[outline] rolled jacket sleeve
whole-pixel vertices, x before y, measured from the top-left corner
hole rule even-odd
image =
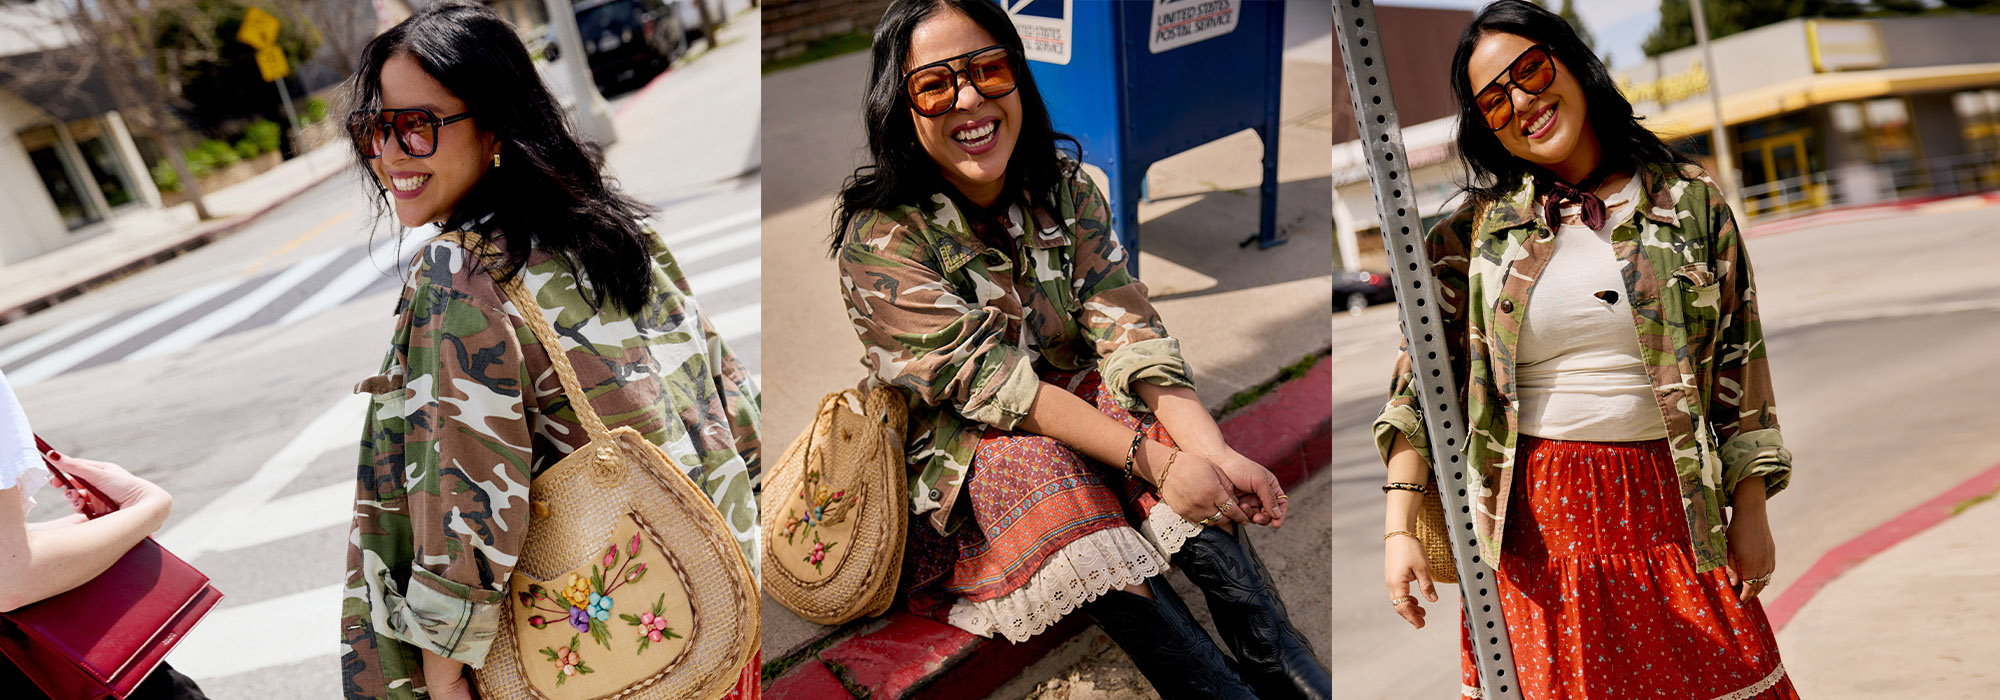
[[[511,316],[483,299],[432,285],[418,294],[408,313],[401,348],[405,377],[401,401],[390,404],[402,408],[401,434],[377,433],[377,467],[396,467],[402,482],[414,561],[407,582],[377,581],[392,590],[382,597],[390,609],[378,612],[388,623],[377,627],[384,635],[478,668],[499,631],[500,606],[505,602],[508,581],[525,542],[530,515],[531,431],[522,388],[529,386],[519,334]]]
[[[1033,368],[1033,354],[1006,341],[1011,320],[1003,311],[980,301],[961,297],[927,254],[911,225],[878,212],[856,219],[855,233],[839,255],[842,284],[851,324],[865,347],[864,364],[878,381],[907,390],[914,398],[932,406],[947,405],[967,419],[1010,430],[1026,415],[1033,402],[1039,382]]]
[[[1713,233],[1711,247],[1718,290],[1719,324],[1715,335],[1713,358],[1714,385],[1707,413],[1718,444],[1718,455],[1723,463],[1722,484],[1725,498],[1732,498],[1737,484],[1748,478],[1763,476],[1768,495],[1775,495],[1789,484],[1792,456],[1782,443],[1751,264],[1742,237],[1724,197],[1712,182],[1708,182],[1707,229]]]
[[[1443,341],[1458,379],[1462,384],[1470,380],[1467,349],[1469,262],[1470,243],[1477,221],[1477,205],[1468,200],[1446,219],[1437,223],[1426,233],[1425,246],[1435,283]],[[1428,463],[1432,458],[1419,391],[1414,360],[1405,336],[1392,376],[1388,402],[1373,423],[1372,430],[1380,454],[1386,466],[1396,434],[1402,434]],[[1466,393],[1463,385],[1458,388],[1462,406]]]
[[[1101,361],[1099,373],[1117,405],[1131,412],[1150,411],[1137,397],[1133,389],[1138,382],[1194,388],[1191,368],[1182,356],[1177,339],[1171,338],[1149,298],[1148,287],[1131,275],[1126,265],[1128,255],[1111,228],[1107,201],[1091,179],[1079,167],[1069,186],[1077,197],[1076,213],[1070,227],[1077,240],[1070,271],[1071,291],[1081,303],[1076,319]]]

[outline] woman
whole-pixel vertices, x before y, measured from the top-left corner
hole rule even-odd
[[[381,374],[359,388],[375,394],[364,433],[343,620],[345,693],[352,698],[470,698],[465,666],[481,666],[496,635],[510,575],[533,515],[525,497],[533,478],[588,441],[551,370],[549,354],[527,330],[524,313],[545,314],[577,347],[566,351],[593,405],[611,427],[632,426],[686,465],[730,523],[755,523],[748,476],[759,460],[757,393],[746,372],[700,312],[675,261],[642,218],[646,208],[610,184],[595,153],[573,135],[511,28],[489,10],[450,3],[422,11],[368,43],[350,96],[358,109],[351,123],[358,164],[393,197],[396,219],[407,228],[435,222],[443,231],[467,231],[505,257],[494,265],[504,277],[522,276],[542,308],[512,307],[484,263],[450,240],[431,240],[419,252],[398,305],[398,326]],[[755,692],[754,661],[739,692]],[[748,553],[755,531],[733,532]]]
[[[1451,359],[1466,381],[1467,457],[1482,481],[1473,513],[1485,559],[1493,563],[1523,695],[1528,698],[1794,698],[1758,597],[1776,565],[1764,500],[1787,485],[1791,459],[1779,436],[1749,264],[1732,213],[1710,178],[1641,125],[1595,56],[1561,18],[1530,3],[1504,0],[1483,8],[1459,42],[1450,77],[1460,110],[1458,147],[1471,176],[1467,202],[1427,238]],[[1389,469],[1384,572],[1394,609],[1417,628],[1426,613],[1409,591],[1415,581],[1426,600],[1437,600],[1414,529],[1417,504],[1428,482],[1430,456],[1408,352],[1399,362],[1392,399],[1373,427]],[[1462,660],[1466,697],[1481,697],[1469,637]]]
[[[41,523],[28,523],[25,518],[43,481],[61,487],[45,467],[27,417],[4,376],[0,373],[0,612],[9,612],[73,589],[94,579],[116,563],[127,551],[163,526],[173,502],[166,490],[113,464],[81,459],[52,452],[45,457],[71,476],[89,483],[118,507],[115,511],[93,520],[85,520],[87,494],[64,490],[74,513],[63,518]],[[134,690],[131,700],[202,700],[206,697],[193,681],[163,663]],[[48,697],[6,657],[0,657],[0,696],[32,700]]]
[[[1110,231],[1105,199],[1058,142],[1074,141],[1056,132],[1024,62],[1022,41],[1004,11],[987,0],[901,0],[891,3],[875,32],[866,120],[872,164],[857,170],[841,190],[832,251],[839,261],[846,301],[873,380],[909,393],[912,518],[903,579],[911,609],[978,634],[1023,641],[1082,605],[1125,650],[1165,697],[1326,697],[1331,685],[1255,559],[1232,533],[1242,523],[1277,526],[1285,520],[1286,501],[1272,473],[1230,449],[1196,395],[1176,340],[1168,336]],[[1173,559],[1203,590],[1241,669],[1233,669],[1161,576]]]

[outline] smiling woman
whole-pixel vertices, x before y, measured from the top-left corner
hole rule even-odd
[[[756,518],[750,475],[759,462],[758,389],[692,295],[685,272],[647,220],[648,209],[613,185],[594,147],[576,138],[511,27],[482,7],[448,2],[417,13],[370,42],[351,90],[356,110],[349,122],[355,157],[404,227],[437,224],[446,234],[422,244],[405,278],[395,332],[380,373],[356,389],[373,395],[361,448],[342,620],[344,687],[349,698],[551,697],[661,697],[754,695],[756,634],[750,553],[754,552]],[[638,447],[602,447],[627,438],[649,442],[665,456],[649,462]],[[588,497],[578,499],[574,475],[588,473]]]

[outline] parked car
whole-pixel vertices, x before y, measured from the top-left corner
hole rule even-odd
[[[680,13],[669,7],[664,0],[582,0],[575,4],[576,21],[593,79],[601,89],[636,79],[649,79],[664,70],[687,50],[686,32]]]
[[[1395,295],[1392,282],[1387,275],[1364,271],[1350,270],[1337,270],[1334,277],[1333,296],[1336,305],[1352,314],[1358,314],[1369,305],[1395,302]]]

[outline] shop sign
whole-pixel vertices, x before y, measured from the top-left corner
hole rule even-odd
[[[1664,105],[1707,93],[1710,88],[1709,76],[1698,58],[1690,62],[1690,68],[1684,72],[1664,76],[1658,79],[1641,83],[1633,83],[1628,76],[1622,74],[1616,77],[1616,87],[1635,105],[1649,102]]]
[[[1062,65],[1069,65],[1073,37],[1072,0],[1001,0],[1023,41],[1026,55],[1029,60]]]
[[[1854,69],[1879,69],[1887,64],[1886,53],[1878,26],[1872,21],[1809,20],[1807,24],[1808,42],[1815,70],[1820,73]]]

